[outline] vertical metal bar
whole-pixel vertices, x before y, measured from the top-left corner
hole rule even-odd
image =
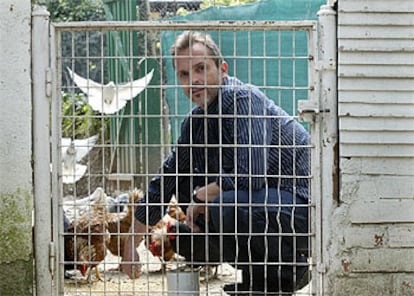
[[[311,154],[311,194],[310,225],[311,233],[315,234],[310,239],[311,258],[312,278],[312,294],[319,295],[316,291],[320,285],[317,284],[318,278],[314,269],[314,262],[318,262],[321,257],[321,248],[320,243],[321,229],[321,214],[319,206],[321,202],[321,172],[320,165],[321,159],[320,138],[321,140],[320,122],[319,117],[313,115],[313,121],[310,121],[311,147],[312,145]],[[315,25],[308,33],[308,69],[309,91],[309,102],[317,108],[319,108],[319,104],[320,94],[319,95],[320,83],[319,72],[317,72],[316,68],[317,61],[316,57],[318,50],[317,26]]]
[[[61,75],[62,71],[61,54],[61,31],[55,30],[55,26],[51,26],[50,34],[51,58],[50,64],[53,80],[51,110],[51,134],[52,178],[52,187],[51,191],[52,195],[52,225],[54,225],[52,234],[55,247],[57,250],[56,275],[53,280],[54,295],[64,295],[64,271],[63,264],[59,264],[60,262],[64,262],[64,241],[62,233],[63,233],[63,210],[61,206],[62,188],[62,184],[59,178],[59,172],[61,172],[62,157],[61,150],[61,126],[60,122],[61,118],[62,102],[61,91]]]
[[[325,177],[321,181],[321,198],[318,211],[319,213],[317,223],[320,223],[315,231],[319,234],[319,238],[316,242],[320,249],[318,254],[317,269],[319,276],[318,286],[316,287],[320,295],[324,295],[325,286],[324,275],[326,271],[326,264],[323,251],[328,249],[328,231],[330,221],[326,215],[331,212],[334,202],[338,193],[337,182],[338,157],[337,152],[338,137],[337,110],[337,86],[336,63],[337,52],[336,41],[336,13],[332,7],[328,5],[323,5],[318,13],[319,21],[319,53],[320,87],[320,109],[324,111],[320,114],[321,119],[320,123],[321,141],[325,145],[320,145],[324,160],[321,164],[320,174]]]
[[[48,83],[49,59],[49,14],[44,6],[36,6],[32,13],[32,77],[33,99],[33,159],[34,181],[34,230],[35,252],[36,278],[36,295],[41,296],[48,296],[52,295],[52,284],[53,270],[50,270],[49,261],[49,245],[51,241],[51,209],[50,162],[49,132],[50,96],[50,86]]]

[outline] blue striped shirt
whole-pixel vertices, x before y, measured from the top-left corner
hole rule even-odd
[[[215,181],[223,191],[239,190],[256,191],[267,186],[290,192],[304,199],[309,199],[310,158],[309,135],[302,125],[296,121],[267,97],[257,87],[243,83],[234,77],[228,77],[224,79],[218,99],[211,103],[206,111],[196,106],[182,124],[181,133],[176,146],[164,162],[159,173],[149,184],[147,194],[141,202],[150,206],[137,207],[136,218],[145,224],[155,225],[161,218],[162,214],[172,195],[176,195],[180,203],[190,202],[194,187],[203,186]]]

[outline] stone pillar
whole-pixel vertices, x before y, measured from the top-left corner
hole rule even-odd
[[[32,129],[31,72],[31,0],[1,0],[0,5],[0,51],[2,55],[0,62],[0,154],[0,295],[4,296],[13,295],[33,295],[33,254],[32,223],[33,196],[32,173]]]

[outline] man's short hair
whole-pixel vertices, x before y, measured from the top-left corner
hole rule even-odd
[[[194,43],[199,43],[204,45],[210,52],[206,53],[206,57],[211,58],[214,60],[217,67],[220,68],[223,62],[223,58],[220,50],[217,45],[209,34],[195,31],[185,31],[177,37],[175,41],[170,50],[171,56],[172,54],[173,60],[177,56],[177,52],[183,50],[190,48]]]

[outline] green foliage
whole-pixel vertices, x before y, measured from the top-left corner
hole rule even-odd
[[[98,115],[101,115],[95,111],[87,104],[87,100],[83,94],[62,93],[62,137],[79,138],[85,138],[99,133],[100,134],[104,133],[104,138],[107,138],[107,133],[109,130],[109,120]]]
[[[104,34],[97,32],[63,32],[61,46],[62,50],[62,67],[64,70],[62,74],[62,80],[63,90],[67,86],[71,86],[72,82],[66,70],[67,66],[74,69],[76,73],[84,77],[88,77],[96,81],[100,81],[102,68],[99,59],[79,59],[76,57],[101,56],[106,48],[101,48],[101,43],[105,38]],[[62,93],[62,136],[73,138],[85,138],[95,134],[105,132],[104,137],[107,138],[109,129],[109,120],[101,117],[87,104],[87,100],[82,93],[72,93],[66,92]],[[50,0],[46,5],[49,12],[51,22],[86,21],[98,21],[105,20],[105,14],[102,0]]]
[[[64,69],[68,66],[81,76],[90,78],[96,81],[101,81],[102,66],[99,59],[93,58],[83,59],[86,57],[99,57],[105,54],[105,45],[102,49],[101,43],[105,44],[106,35],[100,32],[91,31],[93,32],[62,32],[61,41],[62,68]],[[105,20],[105,13],[102,0],[52,0],[47,3],[47,8],[50,13],[51,22],[86,21],[101,21]],[[63,74],[62,86],[70,85],[71,81]],[[82,60],[77,58],[82,56]]]
[[[47,7],[51,15],[50,14],[51,21],[57,22],[74,21],[93,21],[104,20],[105,18],[102,0],[55,0],[49,2]]]
[[[176,12],[176,15],[179,15],[184,16],[188,14],[188,11],[183,7],[179,7]]]

